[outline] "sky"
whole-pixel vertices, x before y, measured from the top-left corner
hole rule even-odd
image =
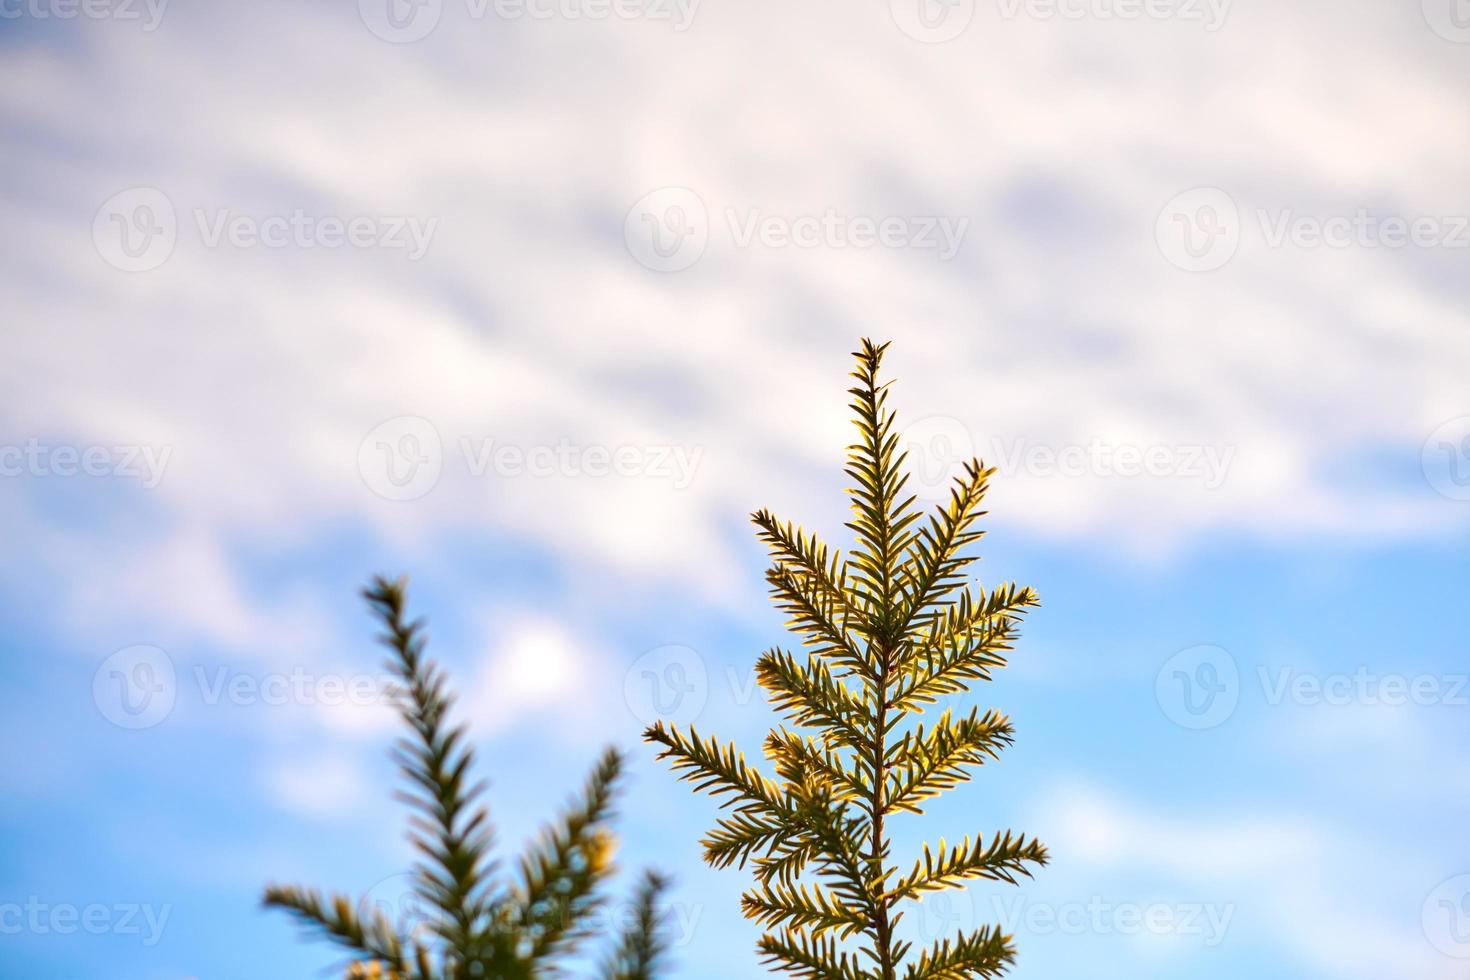
[[[405,574],[472,729],[506,861],[568,800],[606,743],[629,753],[612,924],[642,867],[669,871],[673,976],[726,980],[764,975],[737,903],[747,877],[702,866],[698,841],[717,811],[657,764],[638,732],[660,717],[719,733],[754,754],[773,719],[751,676],[759,652],[791,641],[767,599],[749,513],[764,506],[844,546],[847,371],[860,337],[893,342],[886,362],[915,490],[932,501],[971,454],[996,467],[977,582],[1030,584],[1041,595],[1008,670],[954,702],[1008,712],[1018,743],[965,786],[895,829],[897,847],[1013,827],[1046,841],[1053,860],[1032,882],[939,895],[904,921],[920,939],[994,922],[1017,937],[1016,979],[1456,980],[1470,975],[1470,697],[1463,618],[1470,540],[1470,7],[1461,0],[810,0],[387,0],[172,4],[162,0],[10,0],[0,5],[0,330],[0,760],[0,973],[66,980],[217,980],[324,975],[340,958],[258,904],[268,881],[343,889],[412,922],[380,651],[357,591],[373,573]]]

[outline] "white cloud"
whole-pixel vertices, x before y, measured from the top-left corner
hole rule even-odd
[[[82,22],[64,44],[37,33],[12,40],[0,140],[28,199],[7,201],[11,244],[0,284],[10,314],[0,379],[10,420],[1,436],[172,445],[170,472],[149,499],[185,528],[175,540],[127,545],[144,600],[170,582],[185,602],[152,613],[257,644],[266,607],[222,564],[235,541],[288,550],[329,523],[356,522],[428,556],[441,536],[474,527],[521,537],[568,560],[579,576],[744,601],[755,588],[737,570],[746,512],[766,504],[819,525],[838,523],[837,469],[845,439],[845,355],[860,333],[894,338],[895,403],[908,419],[949,415],[984,449],[1019,439],[1054,451],[1088,443],[1210,447],[1233,453],[1226,480],[1213,490],[1192,479],[1008,474],[995,487],[996,519],[1046,534],[1089,537],[1142,554],[1168,554],[1207,534],[1419,536],[1463,521],[1463,510],[1410,483],[1363,486],[1338,479],[1341,468],[1389,446],[1408,460],[1437,423],[1463,412],[1470,325],[1448,256],[1427,251],[1272,249],[1250,239],[1221,271],[1191,275],[1167,264],[1152,238],[1158,209],[1181,189],[1226,186],[1246,215],[1261,207],[1327,214],[1361,205],[1413,215],[1466,213],[1463,59],[1410,14],[1354,4],[1322,17],[1287,7],[1237,9],[1217,34],[1183,23],[1001,21],[988,7],[960,40],[932,47],[903,36],[883,9],[757,4],[702,8],[692,31],[622,21],[466,21],[455,4],[429,39],[402,48],[379,43],[352,14],[283,5],[180,15],[151,35]],[[790,218],[831,208],[859,216],[942,214],[972,219],[958,258],[883,249],[738,249],[723,222],[727,208]],[[384,251],[204,248],[197,210],[238,214],[416,215],[440,222],[423,261]],[[695,479],[474,476],[458,448],[461,438],[519,445],[682,446],[703,453]],[[629,205],[664,184],[694,188],[713,219],[705,258],[682,274],[651,274],[626,254],[621,229]],[[127,275],[107,266],[89,237],[95,209],[119,188],[160,187],[180,215],[180,244],[160,269]],[[408,503],[379,499],[358,472],[358,444],[382,420],[408,413],[432,420],[444,442],[444,473],[431,494]],[[840,24],[840,61],[862,71],[812,70],[812,37],[830,38]],[[84,609],[106,613],[109,590],[80,588]],[[675,80],[740,77],[729,90]]]
[[[1286,819],[1276,816],[1245,819],[1235,815],[1225,819],[1184,819],[1147,810],[1117,799],[1093,787],[1075,786],[1059,790],[1046,811],[1064,815],[1053,822],[1059,837],[1054,845],[1076,860],[1103,867],[1146,866],[1198,880],[1213,881],[1233,879],[1273,868],[1288,860],[1317,860],[1326,844],[1314,822]]]
[[[278,761],[266,774],[266,789],[269,796],[276,804],[294,813],[315,819],[329,819],[349,813],[368,798],[368,785],[359,761],[351,753],[325,752],[306,758]]]
[[[610,692],[621,690],[621,683],[612,684],[613,668],[559,622],[541,618],[523,618],[487,627],[491,648],[482,658],[465,703],[465,711],[478,735],[492,735],[516,728],[542,731],[574,744],[593,736],[602,738],[609,729]]]

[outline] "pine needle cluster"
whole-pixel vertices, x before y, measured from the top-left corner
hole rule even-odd
[[[392,654],[387,665],[396,678],[399,714],[408,731],[394,752],[408,788],[397,795],[412,808],[409,836],[421,858],[411,871],[414,895],[429,913],[428,927],[404,936],[380,909],[370,913],[342,894],[326,898],[314,890],[277,886],[266,888],[265,905],[284,909],[350,953],[346,977],[398,980],[517,980],[564,975],[563,967],[590,935],[603,902],[602,888],[612,872],[615,840],[608,826],[623,765],[621,755],[609,748],[596,764],[582,792],[519,861],[517,873],[502,880],[490,855],[494,838],[487,809],[480,802],[485,786],[472,781],[473,752],[465,728],[447,719],[454,700],[442,669],[426,657],[424,623],[406,618],[406,583],[379,577],[362,593],[385,630],[381,638]],[[659,929],[658,904],[667,882],[648,872],[638,888],[635,911],[618,944],[600,964],[599,980],[648,980],[657,975],[667,949]]]
[[[973,459],[955,482],[948,499],[924,520],[906,488],[905,460],[879,372],[886,345],[863,341],[850,391],[858,438],[846,457],[855,547],[845,556],[763,509],[752,518],[773,557],[767,578],[775,602],[803,643],[805,655],[770,649],[757,661],[757,680],[789,723],[768,734],[763,752],[776,777],[767,777],[730,744],[658,722],[644,733],[681,777],[720,799],[727,813],[703,841],[705,860],[714,867],[752,866],[756,885],[742,899],[744,914],[768,930],[758,943],[768,965],[806,980],[896,980],[954,980],[1002,975],[1016,956],[1011,938],[988,924],[916,952],[894,934],[906,903],[933,891],[985,880],[1013,883],[1048,859],[1041,843],[1008,830],[950,845],[925,846],[910,868],[893,861],[889,820],[904,814],[921,814],[925,802],[967,780],[972,770],[997,756],[1014,739],[1010,719],[996,711],[940,712],[926,724],[920,720],[931,707],[1003,667],[1024,613],[1038,602],[1030,589],[1007,584],[988,591],[970,585],[965,573],[982,532],[976,527],[992,470]]]

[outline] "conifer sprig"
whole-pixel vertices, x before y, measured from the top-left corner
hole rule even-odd
[[[906,873],[893,860],[887,818],[922,813],[924,802],[959,785],[1013,742],[1010,719],[994,710],[955,716],[947,709],[927,724],[918,720],[929,707],[1003,668],[1025,612],[1037,602],[1032,590],[1008,584],[987,591],[967,585],[983,500],[994,471],[971,460],[945,500],[925,522],[914,504],[880,366],[886,346],[863,341],[849,393],[858,437],[846,456],[855,547],[845,557],[796,525],[759,510],[752,519],[773,560],[766,577],[774,601],[800,638],[805,657],[774,648],[757,660],[756,679],[792,727],[773,730],[764,743],[774,780],[750,765],[733,745],[657,723],[644,733],[681,778],[719,798],[728,813],[704,840],[706,861],[718,868],[752,863],[756,884],[741,902],[746,915],[770,930],[757,945],[767,964],[803,980],[898,980],[953,980],[1000,976],[1016,956],[1011,939],[992,926],[942,941],[912,957],[910,944],[893,936],[904,902],[980,879],[1014,884],[1048,859],[1042,844],[1008,830],[923,849]]]
[[[414,867],[415,889],[425,902],[440,913],[432,927],[449,946],[464,948],[475,937],[489,908],[487,854],[492,838],[487,810],[479,802],[484,784],[471,784],[469,773],[474,754],[467,742],[467,728],[447,722],[454,698],[447,690],[444,672],[425,656],[424,622],[407,620],[404,585],[380,578],[362,594],[385,629],[379,640],[394,654],[386,664],[400,685],[399,713],[411,734],[400,740],[393,754],[410,788],[394,795],[414,809],[410,821],[410,840],[424,858]]]
[[[472,780],[473,752],[466,727],[448,721],[454,700],[444,671],[425,656],[425,627],[406,614],[406,581],[378,578],[362,593],[383,628],[382,640],[392,653],[387,666],[397,680],[398,711],[408,733],[393,750],[408,788],[395,794],[410,806],[409,837],[421,857],[412,870],[414,890],[431,912],[427,930],[403,937],[380,911],[365,919],[351,900],[339,894],[326,901],[317,891],[273,885],[265,890],[264,905],[289,910],[299,921],[349,950],[347,977],[389,980],[521,980],[562,975],[562,965],[589,934],[612,863],[615,840],[608,826],[622,770],[622,756],[611,748],[604,753],[581,794],[521,859],[515,882],[499,881],[489,853],[494,841],[489,815],[481,801],[485,786]],[[649,872],[638,889],[636,913],[600,974],[602,980],[652,980],[662,963],[668,946],[659,933],[659,901],[668,881]]]

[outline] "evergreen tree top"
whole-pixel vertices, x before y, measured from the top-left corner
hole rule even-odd
[[[766,576],[773,599],[804,647],[804,657],[775,647],[759,656],[756,679],[789,723],[768,734],[763,752],[776,777],[767,777],[730,744],[658,722],[644,733],[682,778],[721,799],[727,813],[704,840],[705,860],[715,867],[752,864],[756,885],[741,899],[745,915],[768,929],[757,944],[769,965],[806,980],[896,980],[949,980],[999,976],[1016,957],[1012,938],[986,925],[917,952],[893,934],[905,902],[979,879],[1014,883],[1048,860],[1040,842],[1005,830],[954,845],[925,846],[907,870],[892,859],[889,818],[922,812],[925,801],[954,788],[1013,741],[1010,719],[994,710],[956,716],[946,709],[925,723],[922,718],[940,699],[967,689],[1005,665],[1022,617],[1038,601],[1030,589],[1007,584],[988,591],[967,584],[982,502],[994,470],[973,459],[956,480],[947,501],[925,519],[915,506],[880,369],[887,346],[863,340],[849,392],[858,436],[846,457],[854,548],[844,556],[795,525],[761,509],[752,518],[773,559]]]
[[[482,802],[484,784],[472,782],[473,753],[465,726],[451,724],[448,716],[454,701],[444,672],[426,656],[424,622],[407,618],[406,581],[378,577],[363,594],[383,629],[382,640],[392,653],[387,666],[397,680],[399,714],[408,732],[394,751],[408,788],[396,795],[412,808],[409,836],[421,858],[412,871],[415,894],[430,912],[427,934],[404,935],[380,911],[370,916],[343,894],[326,899],[318,891],[278,885],[265,889],[264,904],[285,909],[350,952],[346,977],[397,980],[514,980],[561,975],[561,967],[590,934],[593,915],[603,904],[602,889],[613,870],[614,838],[608,826],[624,760],[612,749],[605,750],[580,794],[520,859],[516,875],[500,876],[489,854],[494,843],[489,814]],[[649,872],[639,886],[631,923],[598,970],[599,980],[649,980],[660,973],[667,946],[658,930],[658,901],[668,882]]]

